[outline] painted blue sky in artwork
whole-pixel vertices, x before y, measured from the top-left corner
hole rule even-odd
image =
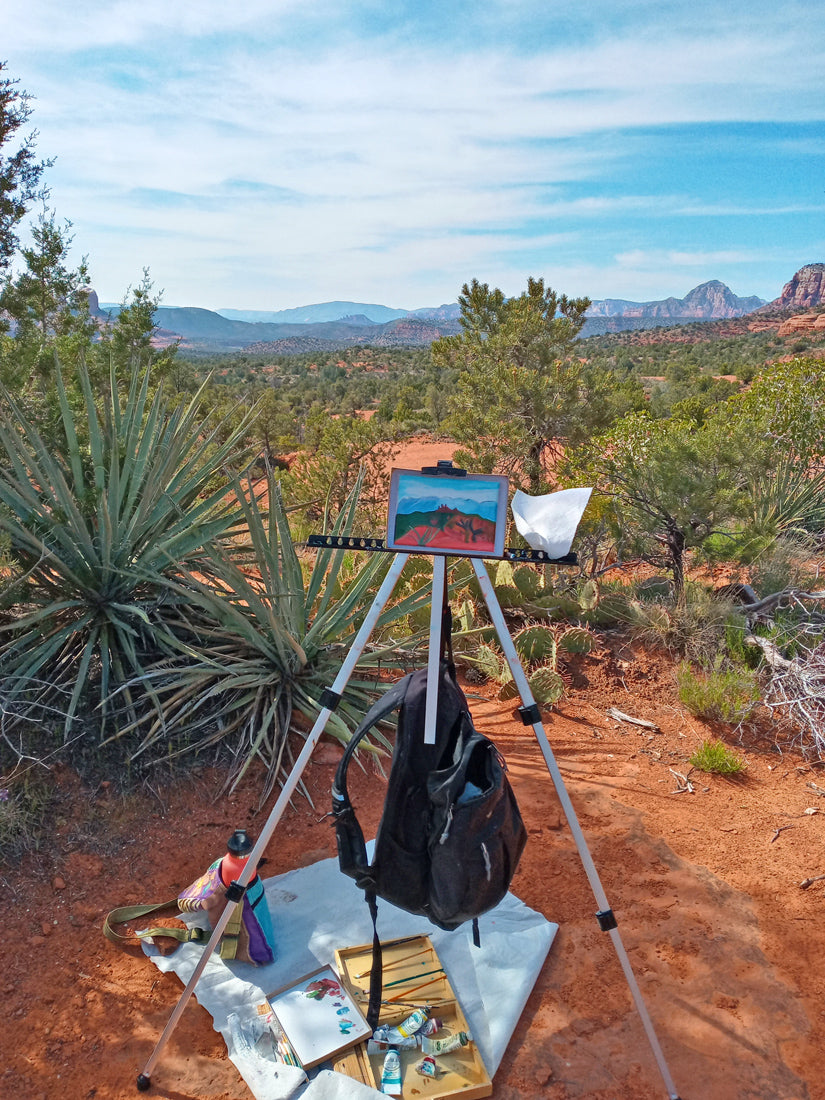
[[[772,299],[800,265],[825,260],[825,22],[802,0],[672,0],[667,5],[644,0],[441,2],[414,0],[250,0],[235,6],[212,0],[76,0],[4,0],[1,60],[32,96],[40,155],[57,159],[48,174],[53,208],[73,223],[77,258],[85,254],[101,300],[118,301],[147,266],[167,305],[273,310],[339,299],[411,309],[451,302],[472,277],[517,294],[534,274],[566,294],[644,300],[684,295],[703,280],[721,278],[735,293]]]
[[[403,514],[434,511],[439,505],[446,504],[468,515],[476,515],[493,522],[497,520],[501,483],[496,481],[482,481],[471,476],[461,479],[403,473],[398,476],[397,512]]]

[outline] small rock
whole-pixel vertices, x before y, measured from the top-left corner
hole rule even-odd
[[[51,925],[47,922],[41,922],[41,932],[44,938],[51,934],[52,929]]]
[[[64,879],[60,876],[56,876],[53,880],[52,886],[54,890],[59,891],[66,889],[66,883]]]

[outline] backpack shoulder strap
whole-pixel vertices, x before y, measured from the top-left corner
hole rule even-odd
[[[349,763],[359,743],[376,725],[403,704],[413,674],[409,674],[395,683],[381,698],[374,703],[350,738],[337,768],[332,788],[333,807],[339,803],[343,806],[350,806],[346,783],[346,777]]]

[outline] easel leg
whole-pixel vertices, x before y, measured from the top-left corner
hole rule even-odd
[[[230,900],[217,922],[194,971],[180,997],[153,1052],[137,1080],[138,1091],[147,1091],[151,1084],[151,1073],[187,1004],[238,903],[242,902],[244,890],[253,876],[257,866],[294,791],[335,706],[347,683],[392,592],[409,555],[397,554],[358,632],[329,692],[331,704],[322,708],[289,775],[237,882],[238,896],[227,895]]]
[[[444,588],[446,581],[446,558],[442,555],[434,555],[433,560],[433,570],[428,659],[427,689],[425,707],[424,744],[434,745],[436,740],[436,722],[441,651],[441,636]]]
[[[526,723],[532,725],[546,764],[575,842],[581,861],[599,908],[597,918],[601,928],[609,933],[656,1061],[671,1100],[679,1100],[660,1045],[617,927],[610,907],[580,825],[544,729],[536,704],[488,574],[482,560],[472,557],[471,562],[503,650],[526,711],[530,713]]]

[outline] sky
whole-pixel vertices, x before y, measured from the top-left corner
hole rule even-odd
[[[802,264],[825,261],[825,23],[807,0],[668,0],[553,0],[247,0],[238,6],[215,0],[3,0],[0,59],[30,95],[40,157],[56,159],[47,174],[51,208],[73,224],[72,261],[86,257],[100,301],[119,302],[147,269],[166,306],[272,310],[343,299],[413,310],[455,301],[463,284],[474,278],[517,295],[532,275],[567,295],[645,301],[683,295],[705,280],[721,279],[737,294],[773,299]]]

